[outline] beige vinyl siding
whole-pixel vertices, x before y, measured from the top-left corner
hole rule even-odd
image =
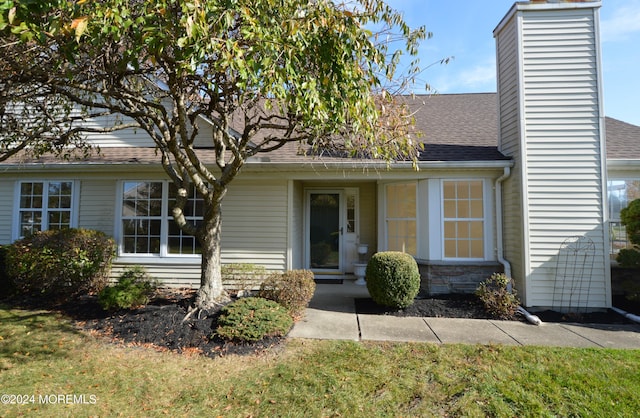
[[[103,133],[99,132],[88,132],[86,137],[89,143],[105,148],[114,147],[154,147],[155,145],[153,141],[145,131],[141,129],[130,129],[126,129]],[[87,120],[85,123],[91,128],[99,129],[114,126],[118,124],[123,124],[130,123],[131,119],[120,116],[111,115]]]
[[[200,264],[188,264],[179,262],[171,263],[150,263],[144,264],[144,267],[149,276],[156,279],[164,286],[170,287],[197,288],[200,282]],[[113,263],[111,274],[111,280],[115,281],[121,275],[123,271],[135,265],[143,265],[140,263],[130,263],[119,260]]]
[[[292,257],[291,264],[293,269],[300,269],[304,268],[304,255],[303,251],[304,233],[304,191],[302,182],[297,181],[292,182],[293,192],[292,212],[290,225],[292,229],[291,234],[291,251]]]
[[[0,200],[0,245],[11,243],[12,235],[12,229],[14,210],[14,193],[15,181],[11,180],[2,180],[0,183],[0,196],[2,197]]]
[[[111,236],[114,234],[115,206],[117,201],[115,180],[94,180],[92,179],[79,181],[80,187],[79,189],[80,197],[78,226],[81,228],[93,229],[101,231]]]
[[[522,196],[521,184],[522,178],[519,170],[514,170],[509,178],[503,184],[503,247],[504,257],[511,264],[512,275],[521,298],[526,298],[526,289],[525,282],[526,276],[524,256],[524,241],[523,239],[524,229],[522,221],[523,219]]]
[[[222,264],[249,263],[263,266],[269,271],[284,271],[287,267],[287,206],[288,189],[286,180],[276,181],[259,181],[235,180],[223,201],[222,228]],[[179,257],[154,258],[129,260],[122,256],[114,265],[111,277],[116,279],[123,269],[134,264],[143,264],[151,276],[157,279],[167,286],[194,287],[199,285],[200,277],[200,261],[193,258],[185,258],[182,262]]]
[[[519,110],[518,89],[519,84],[518,75],[518,58],[517,54],[518,48],[517,28],[514,17],[510,22],[496,38],[498,82],[499,84],[498,92],[499,122],[499,147],[501,151],[507,155],[515,156],[519,148],[520,135],[519,126],[519,118],[520,114]]]
[[[87,141],[92,144],[103,148],[120,147],[155,147],[155,143],[144,129],[134,128],[136,129],[128,128],[126,129],[103,133],[97,132],[87,132]],[[118,124],[123,124],[130,123],[132,119],[124,117],[111,115],[111,116],[100,117],[91,119],[86,122],[89,127],[99,129],[106,127],[112,127]],[[212,147],[211,137],[212,127],[205,119],[200,119],[198,126],[199,128],[198,135],[194,143],[194,147]]]
[[[559,248],[565,239],[574,236],[586,236],[595,242],[597,250],[592,272],[594,278],[590,285],[588,307],[607,307],[607,279],[604,253],[606,249],[605,243],[602,168],[599,90],[594,11],[590,8],[559,11],[527,11],[522,16],[522,44],[524,127],[525,141],[523,165],[528,218],[524,220],[528,233],[528,286],[527,304],[531,306],[550,306],[553,296]]]
[[[499,148],[502,153],[513,158],[514,164],[510,176],[503,183],[503,250],[505,259],[510,262],[513,280],[521,298],[526,300],[526,288],[525,283],[526,273],[524,259],[523,220],[522,169],[522,158],[521,151],[519,86],[518,33],[517,18],[514,16],[496,36],[498,86],[499,126]]]
[[[590,5],[555,5],[522,3],[515,6],[508,19],[503,21],[496,31],[500,125],[499,147],[502,152],[514,158],[514,167],[510,178],[503,185],[505,259],[510,261],[514,278],[526,306],[552,307],[559,249],[564,240],[573,236],[585,236],[593,240],[598,250],[591,270],[594,280],[590,283],[588,307],[604,307],[609,305],[606,230],[604,216],[603,156],[598,72],[599,64],[595,8]]]
[[[251,263],[265,266],[269,270],[286,270],[287,243],[288,207],[287,201],[288,197],[287,180],[271,181],[248,181],[236,180],[223,201],[222,248],[223,263]]]

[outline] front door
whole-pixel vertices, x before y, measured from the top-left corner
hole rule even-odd
[[[306,252],[307,264],[311,270],[319,272],[342,273],[343,223],[343,199],[341,191],[326,191],[307,191],[307,223]]]
[[[305,251],[306,267],[317,273],[335,274],[354,273],[354,263],[358,262],[358,255],[356,251],[359,238],[359,194],[357,188],[343,188],[345,189],[317,190],[306,190],[306,224]]]

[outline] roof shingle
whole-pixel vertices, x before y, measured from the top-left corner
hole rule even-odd
[[[446,162],[501,161],[510,159],[498,151],[498,126],[497,93],[474,93],[469,94],[415,95],[404,98],[415,117],[417,129],[423,133],[421,140],[425,145],[425,149],[420,155],[420,161],[431,162],[441,161]],[[605,121],[606,129],[606,147],[608,159],[640,159],[640,127],[607,117]],[[160,160],[154,148],[105,148],[99,154],[80,161],[87,163],[106,164],[158,164]],[[324,162],[343,162],[354,163],[353,159],[336,157],[313,157],[305,156],[299,144],[290,143],[277,150],[264,155],[261,161],[275,163],[310,163],[312,158],[319,159]],[[49,163],[66,163],[56,157],[43,157],[36,161],[29,161],[19,157],[13,157],[2,164]],[[215,163],[215,156],[213,150],[201,149],[200,156],[205,163]]]

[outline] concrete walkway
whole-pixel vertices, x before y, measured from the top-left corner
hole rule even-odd
[[[345,280],[345,284],[318,284],[313,298],[302,320],[298,320],[288,337],[297,338],[350,340],[361,341],[367,340],[380,341],[425,342],[440,344],[489,344],[611,348],[640,349],[640,324],[621,325],[545,323],[539,326],[517,321],[505,321],[473,319],[417,317],[401,317],[361,314],[356,314],[354,299],[370,297],[365,285],[361,287]]]

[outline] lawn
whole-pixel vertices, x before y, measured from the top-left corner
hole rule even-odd
[[[415,344],[365,343],[338,341],[290,340],[277,349],[259,355],[219,357],[215,359],[156,351],[145,347],[121,347],[77,331],[69,321],[53,313],[0,308],[0,385],[2,397],[0,416],[221,416],[225,417],[272,416],[346,416],[350,417],[397,416],[635,416],[640,409],[640,350],[624,350]]]

